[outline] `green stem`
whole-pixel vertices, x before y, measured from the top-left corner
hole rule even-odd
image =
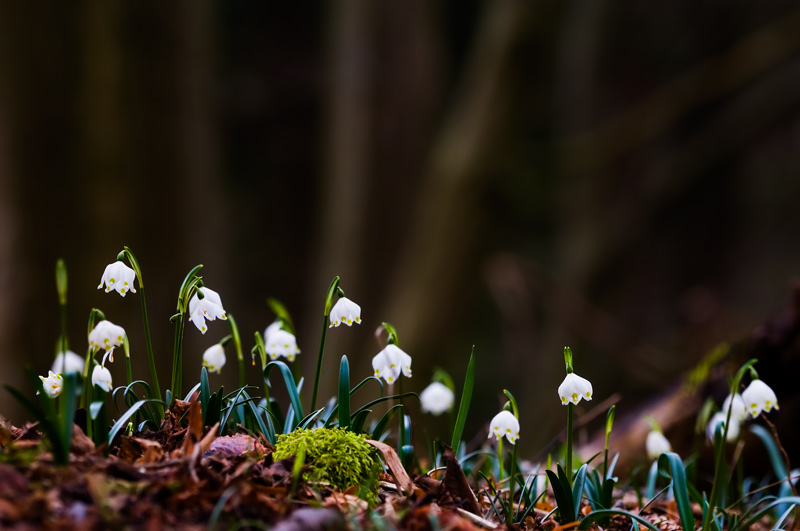
[[[153,348],[152,346],[148,315],[146,307],[146,303],[145,292],[139,271],[137,269],[137,274],[140,286],[139,291],[141,302],[142,313],[145,337],[149,363],[153,387],[156,396],[161,398],[161,392],[156,367]]]
[[[184,317],[184,313],[180,312],[177,317],[174,342],[173,362],[171,387],[172,393],[172,403],[181,396],[182,376],[182,348],[184,329],[185,324]]]
[[[506,516],[506,525],[511,525],[513,522],[514,508],[513,510],[516,483],[515,480],[515,471],[517,456],[517,449],[516,444],[513,444],[512,456],[511,457],[511,462],[509,494],[508,513]]]
[[[91,367],[91,362],[94,352],[92,348],[89,348],[86,354],[84,371],[83,372],[83,391],[81,394],[80,407],[88,410],[88,396],[91,391],[92,386],[89,371]]]
[[[401,409],[399,432],[399,440],[398,449],[399,455],[404,456],[402,448],[405,443],[406,439],[405,426],[405,415],[403,403],[403,399],[399,398],[399,404],[401,405]],[[402,381],[403,378],[402,373],[398,377],[398,395],[402,396],[403,392],[403,388]]]
[[[701,529],[711,529],[710,525],[714,510],[716,508],[720,489],[724,480],[722,477],[721,470],[725,452],[725,446],[727,442],[727,435],[732,411],[733,399],[731,399],[727,411],[726,420],[721,435],[722,439],[716,451],[715,461],[714,476],[711,493],[708,501],[709,505],[705,515],[703,525]],[[746,370],[750,369],[757,360],[751,359],[741,367],[732,381],[730,391],[731,396],[734,396],[738,390],[740,382]]]
[[[318,388],[323,358],[326,334],[329,324],[329,317],[333,303],[333,299],[336,294],[341,291],[338,287],[340,278],[337,275],[332,281],[327,292],[323,314],[323,328],[321,336],[320,345],[312,394],[310,411],[314,411],[315,409]]]
[[[146,305],[145,288],[144,288],[142,272],[137,259],[129,247],[125,246],[120,254],[124,254],[135,273],[139,284],[139,288],[146,345],[152,381],[152,387],[157,397],[161,398],[161,393],[157,373],[151,338],[148,315]],[[119,255],[117,259],[122,259]]]
[[[502,436],[497,439],[497,448],[499,468],[499,472],[498,489],[500,488],[500,484],[503,480],[504,476],[504,467],[502,451],[503,445],[503,440]]]
[[[326,334],[329,323],[329,314],[323,316],[323,325],[316,369],[311,401],[311,406],[309,411],[315,411],[315,408],[318,390],[318,386],[320,377],[324,351]]]
[[[129,341],[126,334],[124,338],[123,345],[124,347],[126,366],[127,382],[129,386],[133,381],[132,369],[130,355],[130,348]]]
[[[239,371],[239,388],[246,386],[245,368],[240,336],[237,324],[232,314],[227,314],[228,321],[230,328],[236,351]]]
[[[572,455],[573,433],[573,403],[567,403],[567,432],[566,455],[566,467],[565,471],[569,480],[570,485],[572,485]]]

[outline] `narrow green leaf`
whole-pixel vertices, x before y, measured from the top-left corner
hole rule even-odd
[[[311,413],[305,417],[298,423],[297,428],[302,429],[308,428],[324,410],[325,408],[323,407]]]
[[[206,366],[201,368],[200,389],[200,400],[202,412],[202,417],[205,421],[206,417],[210,398],[211,394],[210,389],[207,370]]]
[[[375,429],[373,430],[372,437],[373,440],[377,440],[383,434],[392,418],[396,412],[400,410],[402,406],[401,404],[396,404],[389,409],[381,418],[376,425]]]
[[[615,509],[604,509],[602,510],[594,511],[585,517],[578,526],[577,529],[582,531],[590,528],[594,523],[614,515],[624,515],[653,531],[661,531],[651,523],[640,516],[634,514],[627,511]]]
[[[571,521],[575,511],[572,494],[569,488],[568,479],[566,485],[563,480],[567,480],[564,472],[560,465],[558,465],[558,475],[550,470],[546,471],[547,475],[550,480],[558,510],[560,515],[560,519],[564,521]]]
[[[573,521],[577,520],[579,517],[580,506],[585,486],[588,469],[588,465],[584,464],[580,468],[575,476],[572,488],[572,497],[575,510]]]
[[[407,392],[401,394],[382,397],[375,399],[361,407],[352,414],[351,415],[351,419],[362,411],[370,408],[377,404],[390,400],[397,400],[408,397],[413,396],[418,397],[417,393],[413,392]]]
[[[154,399],[142,399],[135,404],[118,419],[112,427],[109,433],[109,446],[113,443],[114,439],[119,432],[119,431],[123,429],[133,415],[145,404],[149,402],[158,402]]]
[[[350,386],[349,363],[346,355],[341,357],[338,386],[339,412],[339,428],[349,429],[350,425]]]
[[[468,365],[458,413],[451,443],[454,453],[457,455],[467,416],[472,396],[475,374],[475,347],[473,346]]]
[[[367,416],[373,411],[368,409],[366,410],[361,410],[358,414],[353,416],[351,425],[350,430],[357,434],[364,433],[364,425],[366,421]]]
[[[684,529],[695,529],[695,522],[689,498],[686,479],[685,471],[682,460],[679,455],[673,452],[662,453],[658,460],[659,468],[663,469],[670,468],[673,485],[673,491],[681,522]]]
[[[294,415],[290,420],[287,413],[287,422],[288,426],[284,425],[284,433],[292,432],[295,426],[294,419],[302,419],[304,415],[297,387],[295,384],[290,368],[282,361],[272,361],[266,365],[263,373],[265,382],[269,382],[269,377],[272,367],[278,367],[282,374],[288,392]]]

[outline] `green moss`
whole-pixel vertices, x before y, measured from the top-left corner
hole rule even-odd
[[[377,505],[378,483],[379,475],[383,468],[376,449],[367,442],[365,437],[340,428],[318,428],[314,429],[298,429],[288,434],[279,435],[273,457],[278,460],[296,455],[301,443],[306,445],[306,464],[310,467],[303,475],[303,480],[327,482],[341,491],[353,486],[359,487],[358,496],[365,500],[372,506]]]

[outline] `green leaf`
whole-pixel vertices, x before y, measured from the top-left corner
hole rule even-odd
[[[201,367],[200,390],[200,400],[202,411],[202,418],[205,420],[211,394],[210,389],[208,377],[208,373],[206,367]]]
[[[159,400],[153,399],[144,399],[139,401],[135,404],[118,419],[112,427],[109,433],[108,441],[110,447],[114,440],[114,439],[121,429],[122,430],[128,422],[131,417],[145,404],[151,402],[159,402]]]
[[[381,418],[376,425],[375,429],[373,430],[372,437],[373,440],[378,440],[381,435],[383,434],[392,418],[396,412],[397,412],[402,408],[402,404],[396,404],[389,409]]]
[[[284,427],[284,433],[288,433],[294,430],[296,424],[293,419],[302,419],[304,415],[297,387],[295,384],[290,368],[282,361],[272,361],[266,365],[263,373],[265,382],[269,382],[269,374],[273,367],[278,367],[282,374],[288,392],[294,415],[291,419],[287,417],[286,423],[290,425]]]
[[[588,465],[584,464],[580,468],[575,476],[572,488],[572,493],[573,505],[576,511],[574,515],[573,521],[578,520],[581,502],[583,497],[583,493],[585,486],[588,469]]]
[[[349,429],[350,425],[350,386],[349,363],[346,355],[341,357],[338,388],[339,412],[339,428]]]
[[[413,392],[408,392],[396,395],[392,395],[378,398],[372,401],[361,407],[357,410],[351,415],[351,419],[362,411],[370,408],[377,404],[384,402],[388,400],[399,399],[408,397],[413,396],[418,397],[417,393]]]
[[[363,433],[364,429],[364,425],[367,417],[373,410],[368,409],[366,410],[361,410],[358,414],[353,416],[351,424],[350,431],[358,434]]]
[[[293,335],[295,335],[295,328],[291,316],[286,308],[278,299],[272,298],[268,298],[267,303],[271,310],[275,313],[277,318],[281,320],[284,328]]]
[[[308,428],[315,420],[324,410],[325,408],[323,407],[311,413],[305,417],[298,423],[297,428],[302,429]]]
[[[660,469],[670,469],[673,485],[673,491],[681,522],[684,529],[695,529],[695,522],[690,503],[687,486],[685,471],[682,460],[679,455],[673,452],[662,453],[658,460]]]
[[[594,511],[585,517],[583,519],[576,529],[581,530],[585,530],[590,528],[595,523],[614,515],[624,515],[653,531],[661,531],[651,523],[640,516],[634,514],[627,511],[615,509],[604,509],[602,510]],[[684,528],[687,529],[694,529],[693,527],[691,528]]]
[[[475,347],[473,345],[467,369],[463,390],[451,443],[454,453],[457,455],[467,416],[472,396],[475,374]]]
[[[557,465],[558,475],[550,470],[546,470],[547,475],[550,480],[558,510],[560,515],[560,519],[565,522],[569,522],[574,521],[575,510],[574,503],[568,480],[561,465]]]

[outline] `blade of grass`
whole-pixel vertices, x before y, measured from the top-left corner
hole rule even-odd
[[[475,371],[475,347],[473,345],[465,376],[465,380],[458,412],[451,442],[451,447],[456,455],[458,455],[458,450],[471,401],[474,383]]]

